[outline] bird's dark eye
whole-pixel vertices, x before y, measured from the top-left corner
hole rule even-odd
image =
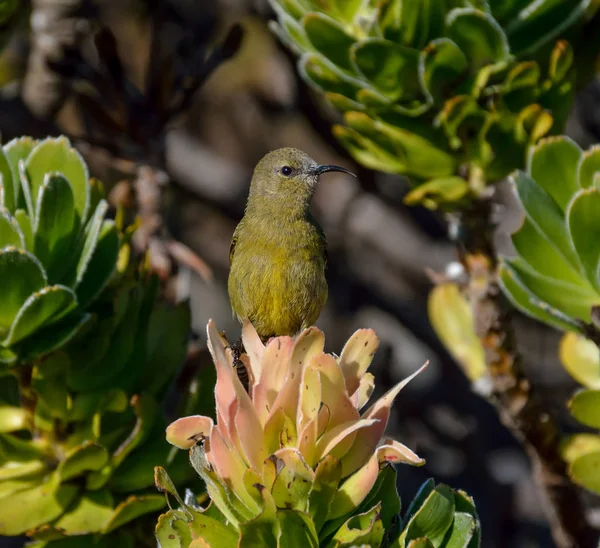
[[[291,167],[287,166],[283,166],[280,171],[281,171],[282,174],[287,177],[291,175],[293,171]]]

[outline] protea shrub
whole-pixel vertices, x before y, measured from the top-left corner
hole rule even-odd
[[[171,424],[166,433],[168,441],[182,449],[189,449],[192,465],[204,481],[212,504],[205,512],[196,507],[193,497],[182,502],[161,468],[156,469],[156,486],[177,498],[181,508],[162,515],[157,528],[157,536],[161,547],[180,546],[256,546],[260,538],[261,546],[381,546],[394,540],[402,547],[411,540],[408,528],[400,535],[398,515],[400,508],[392,462],[421,466],[425,461],[398,441],[383,437],[394,399],[405,385],[426,366],[399,383],[374,403],[365,407],[374,389],[374,376],[367,371],[379,343],[373,330],[363,329],[356,332],[345,345],[339,357],[324,352],[324,334],[314,326],[295,337],[276,337],[264,346],[250,322],[243,326],[243,340],[246,353],[240,356],[250,375],[247,392],[235,372],[232,355],[211,321],[208,326],[208,343],[217,371],[216,398],[216,422],[205,416],[184,417]],[[428,484],[406,524],[417,515],[427,500],[431,504],[446,496],[452,500],[452,507],[441,508],[451,517],[444,526],[444,533],[452,527],[456,506],[472,504],[464,494],[456,494],[444,486],[434,487]],[[473,510],[469,516],[473,523],[467,538],[473,538],[479,527]],[[426,537],[427,531],[414,527],[413,536]]]

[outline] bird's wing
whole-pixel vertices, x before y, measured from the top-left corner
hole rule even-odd
[[[230,244],[229,255],[230,265],[232,262],[236,246],[238,239],[238,230],[240,225],[237,226],[235,230]]]
[[[328,260],[327,241],[326,236],[322,228],[317,223],[317,227],[322,244],[323,250],[323,257],[325,264],[325,268],[327,268]]]

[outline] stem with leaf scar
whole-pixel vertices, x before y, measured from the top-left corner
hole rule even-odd
[[[495,407],[503,424],[508,428],[524,447],[531,460],[537,484],[547,501],[547,512],[554,540],[558,548],[593,547],[598,541],[598,533],[587,522],[584,508],[577,488],[571,481],[567,472],[567,466],[560,453],[561,433],[553,417],[545,410],[539,397],[522,370],[520,356],[518,352],[511,317],[511,307],[500,290],[496,280],[497,257],[493,244],[493,230],[490,199],[475,200],[470,208],[461,213],[458,235],[458,254],[467,274],[467,281],[464,290],[472,308],[475,331],[485,350],[486,362],[491,381],[491,388],[488,399]]]

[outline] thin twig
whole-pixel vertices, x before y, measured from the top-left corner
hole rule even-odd
[[[592,548],[598,541],[598,533],[587,522],[584,508],[577,488],[571,481],[567,472],[567,466],[559,451],[561,434],[555,420],[544,408],[536,392],[523,372],[510,316],[510,307],[498,287],[495,276],[496,266],[496,255],[493,246],[489,199],[475,202],[472,209],[462,215],[462,240],[459,245],[459,255],[469,277],[465,291],[472,305],[475,321],[475,330],[484,347],[493,386],[490,401],[494,404],[503,423],[523,445],[532,462],[537,483],[548,502],[547,511],[554,540],[558,548]]]

